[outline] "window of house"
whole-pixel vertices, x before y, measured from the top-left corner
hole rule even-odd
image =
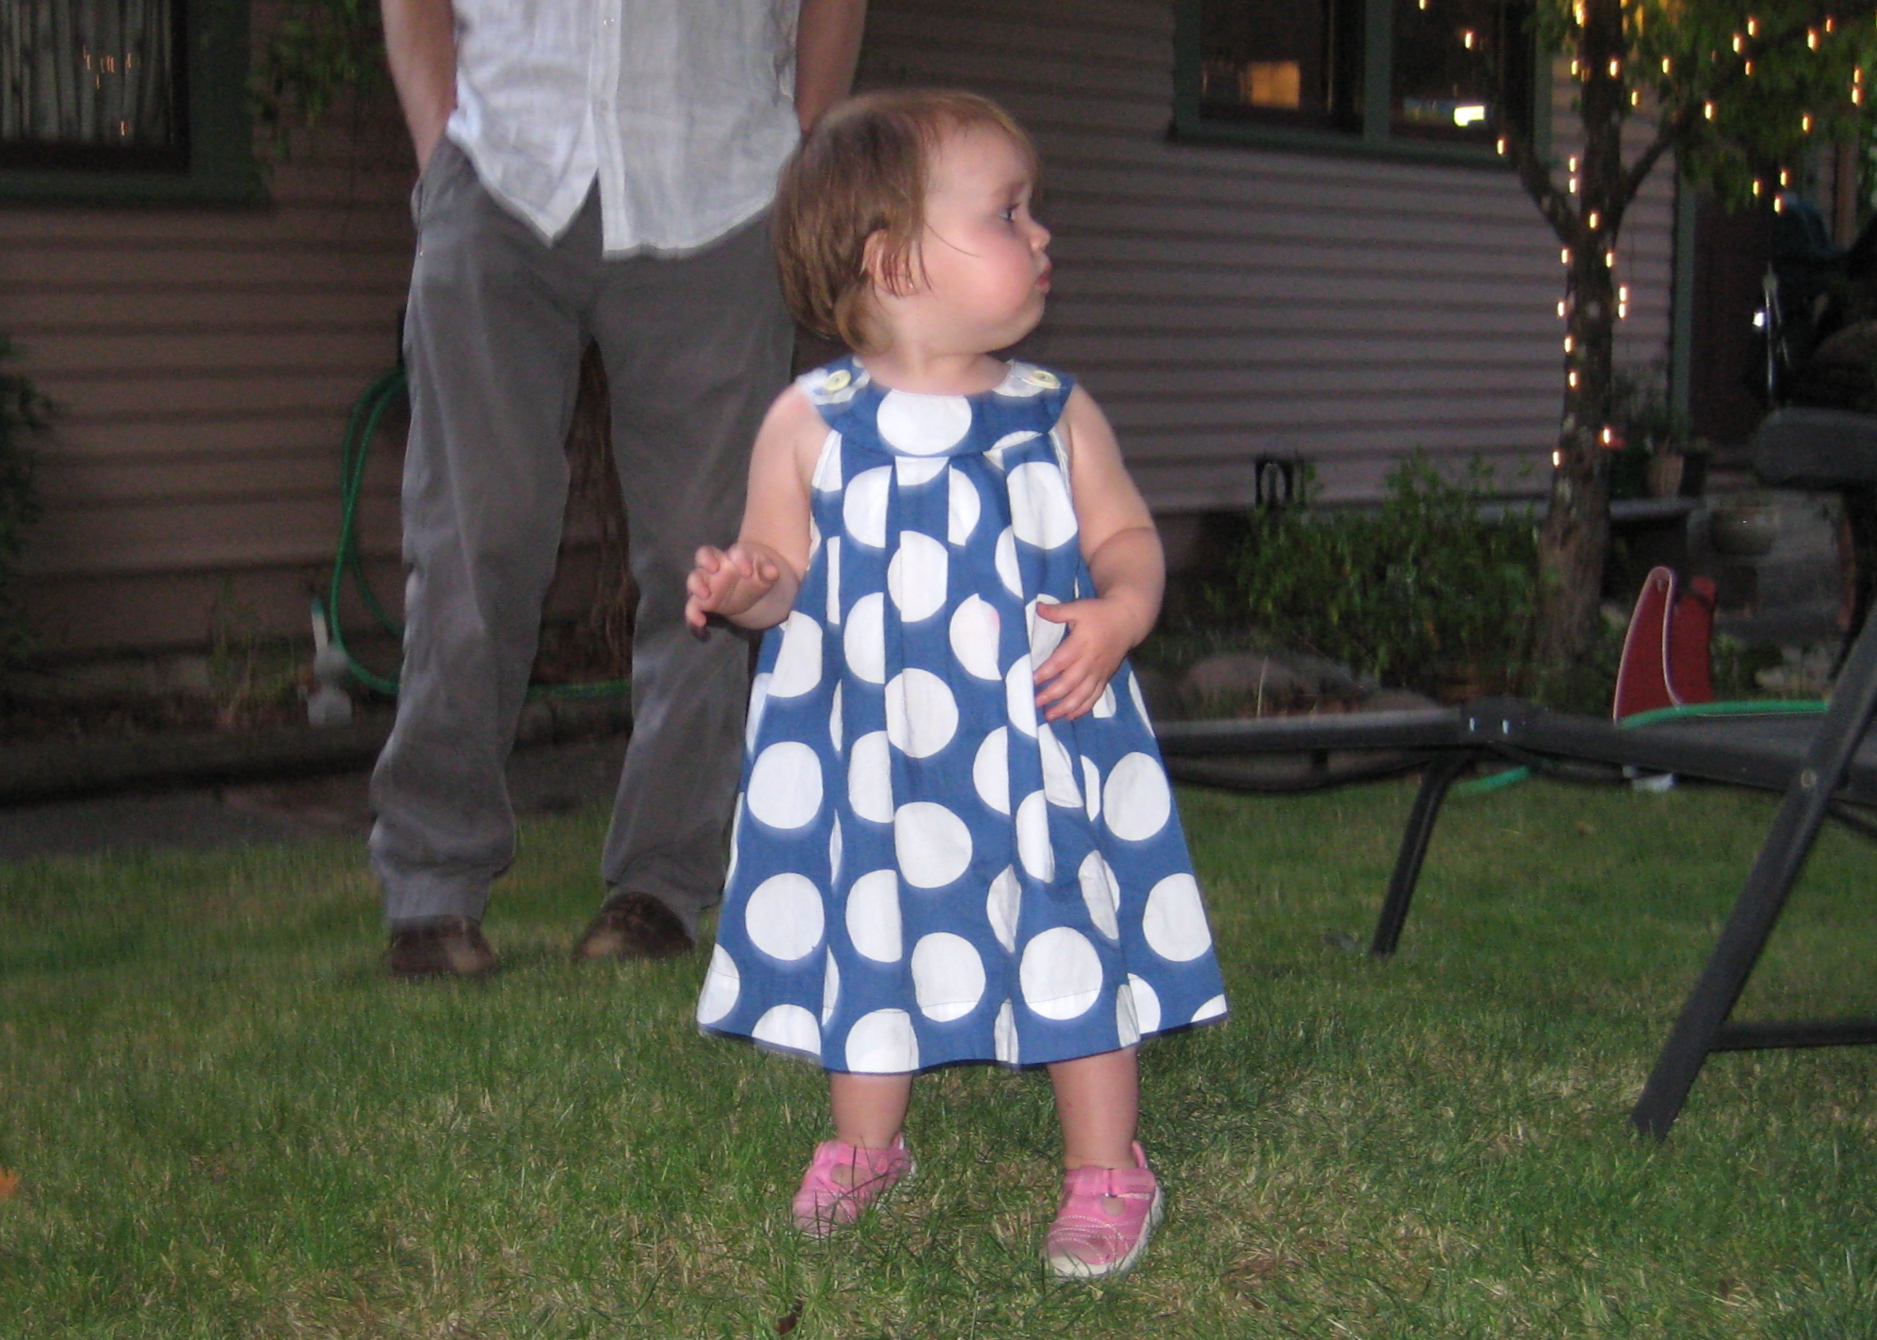
[[[163,199],[242,199],[256,194],[245,98],[246,5],[225,0],[5,0],[0,5],[0,198]]]
[[[1180,0],[1177,128],[1182,135],[1298,143],[1386,151],[1491,154],[1497,137],[1508,127],[1529,128],[1534,110],[1534,51],[1530,0]]]

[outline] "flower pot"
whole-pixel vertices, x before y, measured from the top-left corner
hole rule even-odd
[[[1715,508],[1709,519],[1708,534],[1711,547],[1719,554],[1746,557],[1766,555],[1773,547],[1780,533],[1777,510],[1769,503],[1731,503]]]

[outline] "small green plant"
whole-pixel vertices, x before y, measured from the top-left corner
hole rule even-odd
[[[224,579],[210,613],[210,682],[215,701],[217,725],[224,729],[242,729],[284,719],[296,705],[303,685],[302,670],[309,658],[306,650],[291,637],[268,632],[255,609],[235,595],[232,582]]]
[[[1476,459],[1462,484],[1449,482],[1418,452],[1400,465],[1388,482],[1386,498],[1378,510],[1324,513],[1311,506],[1257,512],[1235,563],[1233,609],[1271,639],[1311,651],[1383,682],[1433,693],[1458,682],[1473,690],[1514,688],[1524,675],[1537,594],[1535,532],[1524,516],[1488,517],[1480,510],[1492,483],[1492,469]]]
[[[39,508],[34,472],[35,458],[27,440],[45,433],[53,407],[28,378],[3,366],[21,355],[9,337],[0,336],[0,665],[15,659],[27,646],[27,635],[12,589],[26,530],[38,516]]]

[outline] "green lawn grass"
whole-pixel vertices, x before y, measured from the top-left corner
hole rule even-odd
[[[377,974],[380,928],[361,850],[348,843],[53,861],[0,869],[0,1160],[21,1182],[0,1205],[0,1337],[555,1337],[1656,1336],[1877,1337],[1877,1051],[1850,1049],[1715,1057],[1667,1144],[1634,1137],[1625,1114],[1739,884],[1772,808],[1767,798],[1692,787],[1661,795],[1534,784],[1449,803],[1398,959],[1379,965],[1337,944],[1367,934],[1412,790],[1390,783],[1300,798],[1183,791],[1184,812],[1214,915],[1234,1011],[1229,1023],[1144,1049],[1144,1136],[1170,1194],[1167,1225],[1133,1277],[1096,1287],[1045,1280],[1036,1253],[1057,1189],[1055,1129],[1043,1076],[961,1068],[920,1080],[910,1129],[920,1174],[884,1215],[824,1247],[789,1232],[787,1198],[825,1122],[823,1084],[812,1068],[695,1034],[690,1009],[705,961],[573,968],[564,951],[596,901],[601,816],[580,814],[535,822],[488,921],[507,970],[490,984],[396,985]],[[1877,852],[1833,832],[1821,844],[1740,1014],[1877,1014]]]

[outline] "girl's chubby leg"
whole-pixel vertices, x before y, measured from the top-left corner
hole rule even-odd
[[[1131,1268],[1144,1250],[1163,1210],[1161,1190],[1135,1137],[1138,1118],[1138,1069],[1134,1047],[1050,1065],[1064,1141],[1065,1180],[1057,1216],[1049,1231],[1043,1253],[1050,1271],[1061,1278],[1090,1278],[1117,1275]]]
[[[912,1076],[830,1073],[830,1090],[836,1137],[818,1146],[795,1197],[791,1211],[798,1231],[819,1240],[856,1220],[914,1171],[901,1130],[909,1104]]]

